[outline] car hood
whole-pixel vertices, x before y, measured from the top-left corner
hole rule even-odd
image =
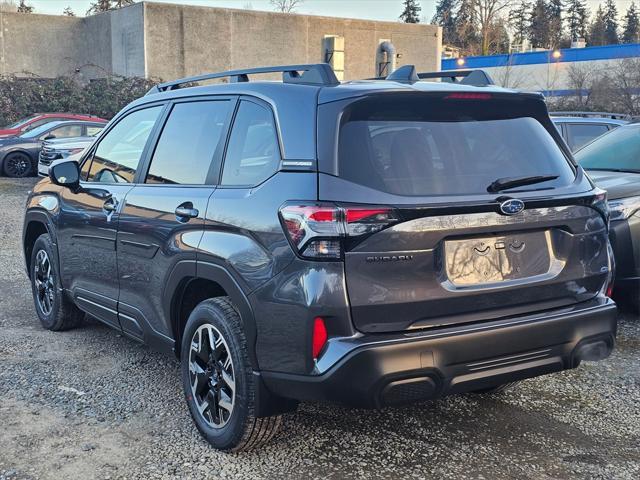
[[[74,146],[78,144],[83,145],[89,144],[93,142],[97,137],[80,137],[72,137],[66,138],[52,139],[45,141],[45,145],[57,148],[63,147],[64,148],[68,145],[72,145]]]
[[[20,145],[18,144],[31,146],[40,144],[41,142],[36,139],[25,138],[15,137],[8,137],[6,138],[0,138],[0,148],[7,147],[5,146]]]
[[[595,182],[597,186],[607,191],[609,199],[616,199],[640,195],[640,174],[634,173],[607,171],[600,171],[588,170],[587,172],[590,178]]]

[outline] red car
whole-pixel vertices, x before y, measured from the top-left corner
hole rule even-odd
[[[24,118],[5,127],[0,129],[0,138],[3,137],[17,136],[27,131],[46,123],[54,121],[73,120],[94,121],[107,123],[107,120],[91,115],[67,113],[38,113],[28,117]]]

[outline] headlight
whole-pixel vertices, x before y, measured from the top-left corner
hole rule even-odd
[[[73,148],[75,149],[70,149],[60,150],[59,153],[62,157],[63,158],[67,158],[67,157],[75,154],[80,152],[84,150],[84,148]]]
[[[614,221],[627,219],[634,214],[640,209],[640,197],[629,197],[627,198],[611,200],[608,203],[610,211],[610,220]]]

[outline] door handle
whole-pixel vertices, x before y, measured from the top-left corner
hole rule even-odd
[[[198,217],[199,213],[198,209],[194,208],[192,202],[187,202],[182,204],[175,209],[175,214],[178,219],[187,219],[194,218]]]
[[[118,203],[113,197],[109,197],[103,204],[103,208],[106,212],[111,213],[115,212],[117,208],[118,204]]]

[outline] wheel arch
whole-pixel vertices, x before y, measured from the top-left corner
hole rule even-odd
[[[35,210],[29,211],[25,214],[23,233],[23,251],[27,273],[30,279],[31,256],[35,242],[40,235],[47,233],[50,235],[54,248],[55,260],[57,265],[58,260],[57,249],[57,243],[54,229],[50,217],[44,212]]]
[[[195,306],[205,299],[223,296],[227,296],[236,308],[241,319],[246,337],[249,357],[253,368],[258,371],[258,365],[255,353],[255,344],[256,334],[255,319],[248,299],[240,286],[230,274],[221,266],[206,262],[197,262],[197,275],[196,273],[196,261],[184,261],[178,263],[172,271],[166,287],[171,294],[165,296],[166,301],[165,308],[169,313],[171,331],[174,338],[174,352],[179,358],[183,332],[189,315]]]

